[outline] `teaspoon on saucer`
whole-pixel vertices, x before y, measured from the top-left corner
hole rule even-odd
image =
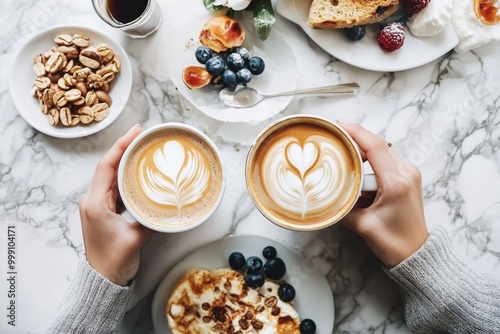
[[[219,94],[219,100],[227,106],[237,108],[246,108],[254,106],[267,98],[295,95],[347,95],[354,94],[359,90],[359,85],[355,83],[351,83],[347,84],[340,84],[329,86],[305,89],[269,94],[265,94],[255,89],[246,86],[241,88],[242,89],[235,90],[228,88],[222,89]]]

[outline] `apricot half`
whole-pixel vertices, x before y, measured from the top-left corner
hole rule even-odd
[[[213,76],[203,67],[199,66],[188,66],[183,70],[182,75],[183,80],[187,87],[191,89],[197,89],[205,86],[209,84]]]
[[[237,21],[227,16],[215,16],[206,22],[200,34],[199,39],[201,43],[216,52],[222,52],[231,48],[240,47],[245,39],[245,32]]]

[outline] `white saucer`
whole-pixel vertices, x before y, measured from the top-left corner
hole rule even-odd
[[[268,99],[253,107],[241,109],[226,107],[218,98],[218,92],[223,88],[211,85],[198,89],[190,90],[184,83],[182,79],[182,70],[188,66],[205,66],[197,62],[195,55],[196,48],[201,45],[199,41],[199,35],[205,23],[213,16],[218,15],[206,10],[201,0],[185,0],[180,7],[174,3],[168,4],[167,13],[173,17],[183,17],[183,20],[169,20],[164,24],[169,25],[165,30],[164,44],[169,46],[170,53],[165,54],[165,59],[168,63],[170,77],[181,93],[194,107],[213,119],[225,122],[243,122],[255,124],[268,119],[283,111],[291,101],[292,97],[283,97]],[[273,93],[295,89],[298,76],[297,64],[294,54],[284,36],[274,28],[266,41],[260,41],[254,26],[251,13],[237,13],[236,18],[246,32],[246,38],[242,46],[247,48],[251,56],[259,56],[265,61],[265,69],[263,73],[254,77],[248,86],[253,87],[265,93]],[[190,15],[185,15],[186,8],[190,8]]]

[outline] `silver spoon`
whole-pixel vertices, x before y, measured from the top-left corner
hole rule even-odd
[[[246,108],[251,107],[259,103],[263,100],[267,98],[295,95],[345,95],[354,94],[359,90],[359,85],[355,83],[351,83],[347,84],[341,84],[330,86],[284,92],[269,94],[265,94],[255,89],[245,86],[238,90],[227,88],[222,89],[219,94],[219,100],[227,106],[237,108]]]

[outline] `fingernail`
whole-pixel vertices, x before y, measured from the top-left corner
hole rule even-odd
[[[140,127],[140,124],[139,123],[133,126],[133,127],[128,130],[126,134],[128,134],[135,130],[136,128]]]
[[[353,123],[343,120],[337,119],[336,123],[337,122],[338,123],[347,124],[351,124]]]

